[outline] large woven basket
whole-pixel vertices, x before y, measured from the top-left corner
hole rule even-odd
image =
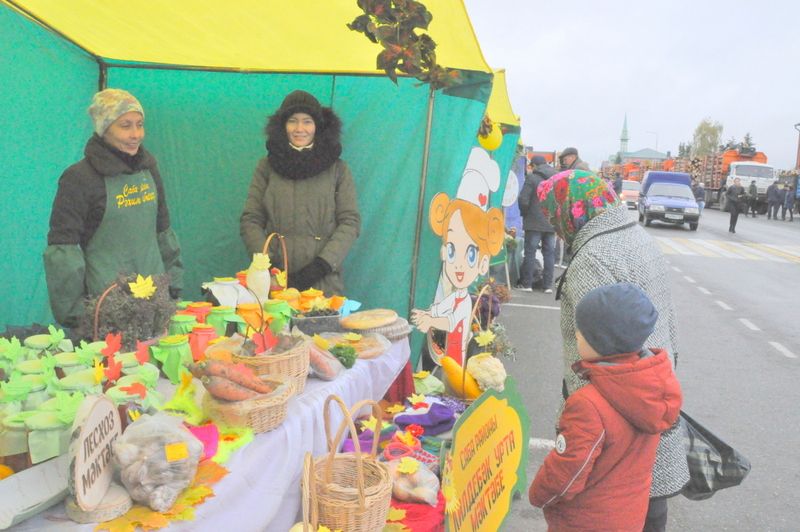
[[[235,363],[241,363],[251,368],[256,375],[280,375],[292,378],[295,383],[295,392],[299,394],[303,391],[309,370],[309,355],[311,338],[303,337],[301,341],[291,349],[279,354],[267,354],[252,356],[242,356],[234,353],[231,360]]]
[[[367,400],[357,403],[350,412],[339,397],[332,395],[325,400],[324,420],[329,453],[313,460],[310,453],[306,454],[302,481],[303,499],[304,530],[308,531],[309,522],[314,532],[320,524],[333,530],[338,529],[349,532],[380,532],[384,528],[390,505],[392,489],[392,481],[387,467],[376,459],[380,429],[381,409],[375,401]],[[362,408],[368,405],[372,407],[374,417],[378,420],[370,453],[362,454],[352,417]],[[329,405],[333,401],[338,404],[344,416],[335,436],[331,438]],[[336,453],[348,427],[355,446],[355,453]]]
[[[217,399],[206,393],[203,398],[203,407],[211,419],[220,424],[233,427],[242,427],[246,426],[252,429],[255,434],[269,431],[280,425],[285,420],[288,401],[294,393],[294,380],[288,377],[267,375],[261,376],[262,380],[278,387],[283,385],[284,389],[281,392],[241,401],[226,401]]]

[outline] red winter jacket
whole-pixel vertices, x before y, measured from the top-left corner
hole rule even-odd
[[[568,398],[559,422],[560,433],[556,441],[556,448],[549,453],[529,489],[530,503],[543,509],[550,531],[568,530],[573,531],[641,531],[647,511],[652,469],[661,432],[671,427],[677,420],[682,402],[682,393],[665,350],[655,349],[636,354],[617,355],[591,361],[580,361],[572,367],[591,381]]]

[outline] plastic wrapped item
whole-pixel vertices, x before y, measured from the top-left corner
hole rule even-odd
[[[144,414],[127,428],[123,434],[113,444],[114,459],[115,467],[120,471],[120,479],[134,501],[147,505],[153,510],[163,512],[171,508],[179,495],[192,481],[196,473],[198,463],[203,453],[203,444],[183,426],[179,419],[160,412],[152,416]]]
[[[335,379],[345,369],[341,362],[336,357],[313,342],[311,342],[309,355],[310,365],[312,375],[323,380],[330,381]]]
[[[403,458],[399,460],[393,460],[387,463],[393,483],[392,497],[403,502],[423,502],[433,506],[437,505],[440,486],[438,477],[422,463],[412,458]]]

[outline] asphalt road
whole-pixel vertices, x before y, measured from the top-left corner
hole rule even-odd
[[[646,231],[657,240],[671,266],[670,281],[679,323],[679,361],[677,373],[684,389],[684,409],[751,460],[752,472],[741,486],[721,491],[707,501],[691,501],[680,496],[670,499],[669,529],[684,531],[800,531],[800,374],[800,296],[800,220],[786,222],[740,217],[736,235],[728,232],[728,214],[706,209],[697,230],[655,223]],[[531,422],[532,438],[528,468],[529,484],[548,450],[548,440],[552,440],[559,401],[562,368],[558,304],[551,295],[515,291],[510,305],[504,305],[501,318],[518,350],[516,361],[506,363],[510,374],[518,380]],[[515,501],[504,529],[513,532],[547,530],[541,511],[529,505],[526,495]]]

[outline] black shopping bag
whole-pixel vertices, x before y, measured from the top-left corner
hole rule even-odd
[[[748,459],[712,433],[705,427],[681,410],[681,416],[687,429],[685,434],[687,451],[687,458],[690,474],[690,482],[682,489],[682,494],[690,500],[703,500],[711,497],[716,491],[738,485],[745,479],[751,469],[751,465]]]

